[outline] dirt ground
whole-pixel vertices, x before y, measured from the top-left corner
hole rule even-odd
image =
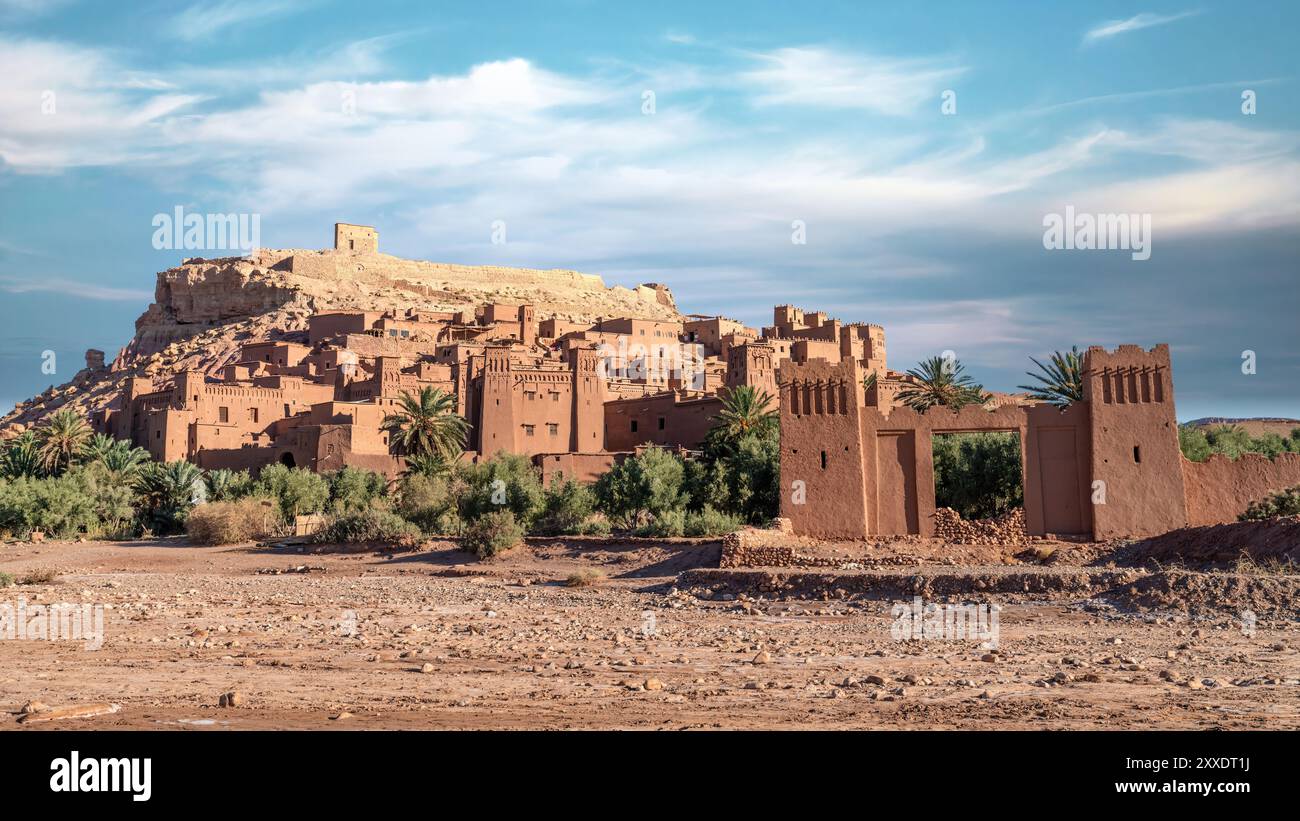
[[[104,646],[92,651],[76,641],[0,640],[0,728],[18,730],[79,728],[220,729],[521,728],[525,729],[912,728],[1284,729],[1300,727],[1300,622],[1294,612],[1265,616],[1248,636],[1230,612],[1192,616],[1178,609],[1124,609],[1100,598],[1008,598],[1001,608],[996,654],[976,640],[893,639],[891,599],[767,599],[677,583],[680,572],[718,567],[719,543],[530,544],[485,564],[445,543],[417,553],[306,554],[260,547],[193,547],[178,539],[132,543],[53,543],[0,545],[0,569],[25,583],[0,589],[0,604],[101,603],[106,607]],[[54,706],[115,702],[119,712],[88,718],[21,724],[17,717],[30,700]],[[604,579],[589,587],[566,587],[567,576],[589,568],[603,571]],[[218,707],[222,693],[239,692],[239,707]]]

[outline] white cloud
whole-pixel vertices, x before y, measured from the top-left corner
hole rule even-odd
[[[1083,37],[1083,44],[1089,44],[1130,32],[1167,24],[1182,19],[1199,14],[1199,11],[1186,11],[1169,15],[1162,15],[1148,12],[1144,12],[1127,19],[1119,20],[1113,20],[1098,24],[1086,32]]]
[[[197,41],[211,38],[232,28],[256,24],[298,11],[308,4],[291,0],[222,0],[218,2],[194,3],[170,20],[167,27],[170,34],[186,41]]]
[[[902,59],[843,53],[824,48],[803,47],[782,49],[754,55],[762,66],[740,73],[740,80],[754,89],[756,103],[763,105],[787,105],[869,110],[892,116],[909,114],[924,102],[932,101],[937,109],[939,93],[967,69],[936,59]]]

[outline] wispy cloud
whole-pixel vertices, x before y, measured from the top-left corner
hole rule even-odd
[[[306,5],[302,0],[224,0],[216,3],[196,3],[183,10],[168,23],[168,30],[172,35],[187,41],[195,41],[207,39],[233,27],[266,22],[275,18],[298,11]]]
[[[754,90],[754,101],[760,105],[795,105],[845,109],[863,109],[894,116],[909,114],[928,99],[936,102],[945,85],[965,73],[966,68],[939,58],[893,58],[847,53],[819,47],[785,48],[753,55],[761,66],[741,73],[739,79]]]
[[[1123,34],[1144,29],[1163,25],[1201,13],[1198,9],[1167,15],[1163,15],[1147,12],[1140,13],[1130,18],[1103,22],[1088,30],[1083,37],[1083,44],[1087,45]]]

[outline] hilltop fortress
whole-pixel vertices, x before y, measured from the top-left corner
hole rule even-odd
[[[87,351],[86,367],[69,383],[19,406],[0,423],[6,436],[19,432],[61,406],[80,410],[96,429],[148,449],[158,461],[187,459],[205,468],[259,469],[273,462],[327,472],[354,465],[395,477],[405,468],[380,425],[402,396],[429,386],[448,392],[471,425],[467,458],[482,458],[503,450],[531,456],[547,481],[556,473],[592,480],[625,455],[650,444],[686,450],[699,448],[728,388],[747,384],[780,398],[782,511],[797,533],[834,538],[934,533],[933,434],[1006,430],[1020,434],[1028,533],[1134,535],[1233,519],[1251,498],[1300,478],[1300,458],[1186,461],[1179,452],[1168,348],[1087,351],[1085,400],[1064,411],[1003,394],[982,407],[920,413],[898,405],[894,396],[908,377],[887,367],[884,328],[778,304],[771,325],[758,330],[722,316],[682,315],[663,284],[608,288],[599,277],[570,271],[461,266],[405,260],[380,253],[378,233],[371,227],[339,223],[331,250],[258,250],[246,258],[190,259],[158,275],[154,302],[137,321],[135,337],[108,366],[101,351]]]

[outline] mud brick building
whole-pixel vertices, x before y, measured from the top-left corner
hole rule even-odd
[[[934,534],[935,501],[932,441],[937,434],[1012,431],[1020,439],[1026,530],[1031,535],[1091,535],[1094,539],[1158,534],[1180,527],[1233,520],[1248,502],[1271,489],[1300,482],[1300,457],[1288,453],[1273,461],[1259,458],[1198,463],[1185,460],[1179,447],[1169,349],[1165,344],[1148,350],[1126,344],[1113,351],[1091,347],[1084,356],[1084,400],[1062,410],[1050,405],[1024,403],[963,407],[959,412],[940,406],[923,413],[893,403],[879,385],[864,390],[862,366],[854,359],[787,361],[780,367],[782,515],[791,519],[795,533],[832,538]]]

